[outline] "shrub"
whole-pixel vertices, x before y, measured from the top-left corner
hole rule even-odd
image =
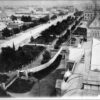
[[[42,58],[41,64],[43,64],[47,62],[51,59],[51,55],[49,51],[46,50],[43,55],[43,60]]]

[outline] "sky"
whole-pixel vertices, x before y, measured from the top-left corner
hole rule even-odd
[[[60,6],[67,5],[74,5],[81,8],[82,7],[87,3],[91,3],[93,1],[91,0],[0,0],[0,6],[8,5],[9,6],[23,6],[32,5],[36,5],[46,7]]]

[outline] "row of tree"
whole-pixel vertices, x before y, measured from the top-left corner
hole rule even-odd
[[[67,29],[69,25],[70,25],[75,21],[74,17],[70,16],[69,17],[61,22],[58,22],[55,26],[53,25],[41,33],[41,35],[35,39],[33,39],[32,37],[30,42],[37,43],[42,44],[40,43],[47,44],[52,43],[55,38],[60,36],[63,32],[63,31]]]
[[[55,49],[59,49],[62,43],[66,42],[68,39],[70,35],[70,33],[74,35],[80,35],[84,37],[84,41],[86,41],[86,38],[87,38],[87,29],[86,28],[81,28],[81,27],[76,28],[77,26],[82,21],[83,17],[80,17],[82,15],[82,12],[77,12],[75,13],[75,18],[73,19],[73,22],[75,22],[75,24],[73,25],[70,30],[68,29],[65,35],[63,35],[62,37],[59,37],[58,41],[56,42],[56,45],[54,46]],[[69,21],[70,22],[70,20]],[[74,32],[73,31],[74,31]],[[73,32],[73,33],[72,32]]]
[[[68,39],[70,35],[70,30],[67,30],[67,31],[63,36],[59,37],[59,38],[56,43],[54,47],[55,49],[59,49],[62,43],[66,42]]]
[[[21,21],[26,22],[30,22],[34,21],[34,19],[33,21],[31,16],[23,16],[25,15],[21,16]],[[39,21],[42,22],[46,22],[50,19],[49,16],[50,15],[47,15],[41,18],[39,18]],[[18,19],[15,15],[13,15],[10,17],[12,21],[14,21]],[[50,18],[53,19],[54,19],[56,15],[54,15]],[[57,17],[56,16],[56,18],[57,18]]]

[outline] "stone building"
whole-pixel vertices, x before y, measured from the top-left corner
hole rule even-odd
[[[99,39],[100,37],[100,7],[96,1],[95,0],[94,5],[89,5],[85,8],[86,10],[84,12],[84,21],[87,21],[88,22],[87,26],[88,30],[87,35],[88,38],[93,38],[94,37]]]
[[[91,6],[87,6],[84,11],[84,21],[89,21],[93,20],[94,16],[93,7],[91,4]]]
[[[100,6],[95,3],[94,5],[90,4],[92,5],[88,5],[85,7],[84,14],[84,21],[89,21],[90,23],[93,19],[94,21],[94,19],[96,15],[99,16],[100,16]]]
[[[87,37],[89,38],[93,38],[94,37],[100,39],[100,16],[97,15],[93,21],[92,20],[92,24],[91,22],[89,26],[88,24],[88,31],[87,34],[88,32]]]

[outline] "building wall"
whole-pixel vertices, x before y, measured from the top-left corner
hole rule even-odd
[[[94,13],[92,12],[84,12],[84,21],[89,21],[93,20],[94,16]]]
[[[88,29],[88,32],[87,37],[90,38],[95,37],[96,38],[100,38],[100,29],[98,28],[99,29],[94,28],[96,29]]]
[[[100,6],[97,6],[95,10],[95,6],[93,5],[87,5],[84,10],[84,20],[86,21],[90,21],[94,18],[95,14],[95,13],[100,16]]]

